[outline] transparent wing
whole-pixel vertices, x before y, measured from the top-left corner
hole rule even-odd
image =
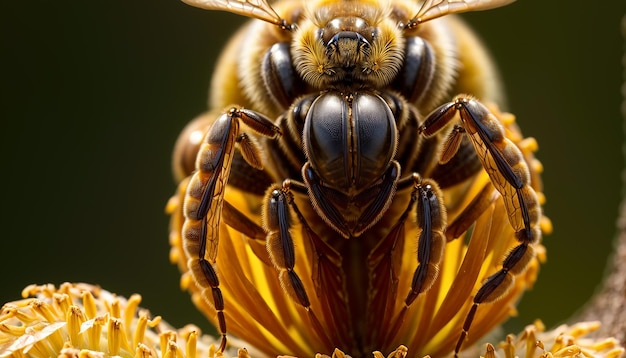
[[[425,0],[416,16],[410,22],[415,24],[424,22],[449,14],[473,11],[486,10],[507,5],[515,1],[516,0]]]
[[[517,231],[524,229],[526,220],[524,216],[524,210],[520,207],[525,204],[524,198],[519,195],[524,184],[515,184],[511,183],[511,177],[521,181],[512,171],[504,158],[500,148],[492,143],[484,141],[477,131],[469,135],[479,158],[482,163],[485,170],[488,174],[494,187],[500,192],[503,199],[511,226]],[[507,150],[514,150],[515,144],[505,138],[501,144],[507,147]],[[508,167],[509,170],[502,171],[502,167]]]
[[[276,13],[267,0],[249,0],[245,1],[231,0],[181,0],[190,5],[204,9],[211,10],[221,10],[248,17],[256,18],[273,24],[280,25],[282,20]]]

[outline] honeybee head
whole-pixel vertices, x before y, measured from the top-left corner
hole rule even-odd
[[[388,9],[358,1],[346,3],[330,3],[311,12],[300,23],[294,35],[292,46],[292,54],[298,73],[308,84],[319,89],[334,88],[340,89],[344,86],[361,85],[372,88],[380,88],[389,84],[396,77],[404,57],[404,39],[400,29],[388,16]]]

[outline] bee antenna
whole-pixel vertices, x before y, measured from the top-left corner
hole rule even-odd
[[[288,21],[284,19],[280,19],[278,26],[283,30],[289,31],[291,32],[295,31],[297,27],[295,24],[291,24],[287,22]]]
[[[421,5],[416,15],[407,22],[405,23],[401,23],[400,25],[400,29],[405,30],[409,30],[414,28],[422,22],[420,15],[424,13],[426,9],[432,5],[432,1],[424,1]]]

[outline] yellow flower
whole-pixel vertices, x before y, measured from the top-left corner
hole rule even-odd
[[[113,294],[99,287],[82,283],[64,283],[57,288],[53,284],[28,286],[22,292],[24,299],[4,304],[0,317],[0,357],[60,357],[64,358],[119,357],[170,357],[182,358],[235,356],[239,358],[262,357],[260,353],[250,354],[246,349],[228,350],[224,355],[215,351],[216,338],[200,334],[198,328],[191,325],[175,330],[159,317],[150,318],[146,310],[139,308],[141,297],[135,294],[128,299]],[[518,357],[589,357],[618,358],[624,351],[613,338],[593,340],[584,337],[600,326],[596,321],[570,326],[561,326],[550,332],[544,332],[541,324],[527,327],[519,336],[508,335],[506,341],[494,345],[487,343],[485,348],[474,347],[469,350],[475,356],[513,358]],[[386,356],[390,358],[414,357],[407,347],[401,346]],[[332,352],[332,358],[350,357],[339,350]],[[384,358],[382,353],[374,352],[374,358]],[[244,347],[244,342],[235,342],[237,346]],[[318,354],[315,358],[324,358],[329,356]]]
[[[320,278],[331,265],[322,266],[321,260],[341,260],[309,237],[306,226],[296,223],[292,233],[295,242],[296,270],[310,299],[310,310],[304,310],[283,288],[265,246],[265,238],[251,238],[222,223],[216,265],[225,304],[224,312],[228,333],[243,339],[269,356],[288,354],[304,357],[320,353],[331,354],[335,348],[357,356],[374,351],[401,353],[406,346],[413,356],[443,356],[453,351],[473,302],[473,298],[483,282],[502,267],[502,259],[519,243],[509,222],[501,195],[493,187],[486,173],[482,170],[474,181],[442,190],[447,203],[457,203],[447,207],[447,240],[444,257],[438,268],[439,274],[431,289],[423,293],[407,308],[405,302],[415,268],[416,239],[418,235],[416,224],[407,220],[398,247],[380,254],[394,257],[385,262],[395,267],[381,272],[393,272],[393,277],[379,277],[375,288],[389,291],[386,300],[373,301],[367,314],[377,318],[364,332],[352,332],[347,324],[349,306],[363,303],[345,300],[347,307],[337,307],[336,302],[342,302],[345,287],[319,284]],[[496,301],[479,304],[463,348],[472,345],[516,312],[515,307],[523,292],[535,283],[540,262],[545,260],[545,250],[541,243],[532,245],[536,254],[525,270],[516,277],[511,289],[502,293]],[[187,181],[183,180],[176,195],[168,202],[167,211],[171,216],[170,228],[171,260],[182,272],[181,287],[191,293],[193,302],[214,325],[219,325],[210,287],[200,287],[192,277],[180,234],[183,222],[182,207]],[[543,167],[533,156],[538,144],[531,138],[523,138],[512,115],[491,108],[506,128],[507,135],[521,150],[529,166],[532,186],[543,204],[540,176]],[[226,200],[254,222],[261,224],[261,199],[231,187],[226,187]],[[545,235],[551,231],[551,222],[543,216],[539,226]],[[362,346],[355,347],[354,335],[361,335]],[[350,297],[358,296],[353,291]]]
[[[624,354],[624,350],[614,338],[590,339],[585,337],[600,327],[600,322],[580,322],[571,326],[562,325],[546,332],[542,323],[538,321],[533,325],[527,326],[523,332],[518,335],[508,335],[505,341],[501,342],[495,347],[487,342],[486,351],[481,356],[488,358],[503,357],[507,358],[524,357],[594,357],[617,358]]]
[[[147,310],[138,308],[142,298],[137,293],[128,299],[113,294],[99,287],[83,283],[64,283],[57,288],[52,284],[27,286],[22,293],[24,299],[4,304],[0,317],[0,357],[113,357],[211,357],[216,356],[214,338],[207,336],[201,336],[199,329],[191,325],[177,330],[168,325],[158,316],[151,318]],[[246,353],[243,349],[238,356],[247,357]]]

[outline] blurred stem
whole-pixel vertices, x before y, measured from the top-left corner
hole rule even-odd
[[[626,194],[626,168],[622,173],[622,198],[617,226],[617,236],[613,256],[609,262],[605,279],[599,291],[586,306],[576,321],[585,320],[599,320],[603,324],[597,335],[616,337],[623,345],[626,340]],[[622,59],[623,73],[621,114],[623,121],[623,129],[626,133],[626,14],[622,19],[621,25],[624,42],[624,54]],[[626,162],[626,142],[624,142],[622,149]]]
[[[599,336],[617,338],[621,343],[626,342],[626,200],[623,199],[620,209],[620,216],[617,223],[618,235],[616,242],[614,255],[609,263],[607,274],[600,289],[583,310],[581,314],[573,321],[585,321],[598,320],[603,324],[597,334]]]

